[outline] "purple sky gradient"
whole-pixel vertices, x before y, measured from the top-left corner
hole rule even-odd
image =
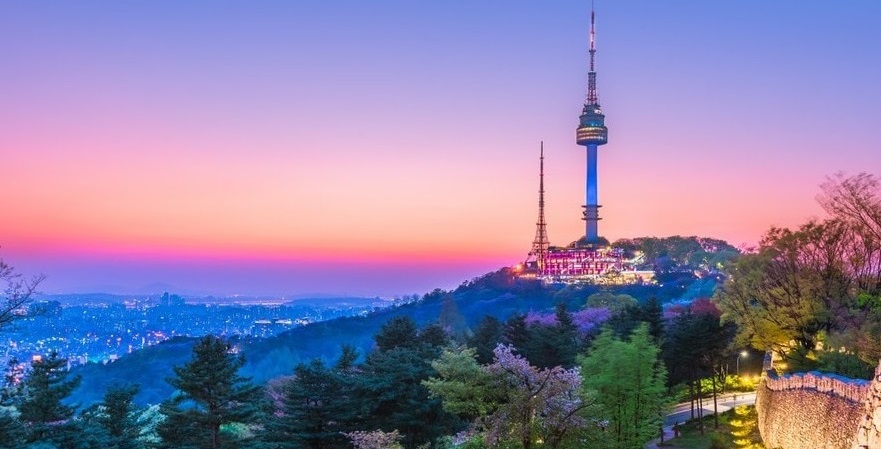
[[[443,288],[524,258],[535,231],[538,142],[545,140],[548,231],[553,244],[566,244],[583,233],[584,150],[574,144],[574,131],[585,93],[589,1],[320,1],[78,2],[42,1],[8,3],[0,7],[0,164],[4,189],[0,236],[1,256],[27,273],[46,272],[46,292],[79,291],[100,287],[129,292],[159,281],[190,292],[291,294],[310,292],[392,295]],[[599,97],[607,116],[611,142],[599,154],[600,234],[612,239],[650,235],[698,235],[724,238],[737,245],[755,243],[770,225],[793,226],[823,214],[814,199],[825,176],[841,171],[880,173],[881,73],[881,1],[822,2],[598,0],[597,8]]]

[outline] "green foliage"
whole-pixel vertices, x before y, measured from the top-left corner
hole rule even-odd
[[[819,371],[833,373],[847,377],[861,379],[872,379],[874,375],[874,366],[866,363],[854,354],[836,351],[809,351],[802,348],[797,348],[788,354],[787,367],[787,372],[796,372]]]
[[[628,307],[637,305],[637,300],[631,296],[626,294],[612,294],[614,293],[604,291],[592,294],[587,299],[584,308],[608,308],[614,312]]]
[[[230,339],[246,358],[240,374],[252,377],[255,383],[262,383],[272,378],[290,374],[296,365],[318,358],[328,363],[339,358],[343,345],[350,345],[363,354],[369,353],[377,343],[373,338],[384,324],[395,317],[407,317],[420,327],[437,321],[448,293],[437,289],[417,301],[379,310],[366,316],[349,317],[314,323],[296,328],[273,337],[262,339],[252,338]],[[580,310],[590,295],[599,291],[601,287],[593,285],[573,286],[551,285],[515,278],[509,270],[502,269],[464,283],[452,292],[456,306],[470,328],[474,329],[480,319],[488,315],[503,321],[513,314],[542,313],[552,310],[557,303],[564,302],[568,310]],[[98,401],[109,386],[121,382],[137,383],[142,387],[134,402],[139,405],[156,404],[169,397],[174,391],[163,379],[173,375],[172,366],[179,366],[189,359],[195,339],[178,337],[154,346],[137,351],[109,365],[91,364],[73,369],[84,378],[82,384],[71,396],[71,400],[87,406]],[[654,296],[662,303],[680,297],[696,279],[690,271],[675,282],[666,282],[661,285],[642,285],[603,287],[604,291],[619,295],[629,295],[642,302]],[[526,354],[525,347],[516,342],[512,342],[521,354]],[[486,351],[479,351],[481,362],[488,363]],[[491,350],[496,342],[487,343]]]
[[[657,271],[664,272],[701,268],[706,269],[720,269],[739,255],[739,250],[722,240],[709,238],[674,236],[662,238],[648,237],[616,241],[614,245],[625,249],[642,251],[645,255],[646,260],[654,266]]]
[[[142,428],[138,420],[141,410],[133,404],[133,399],[138,390],[137,386],[128,385],[124,386],[114,386],[106,392],[103,401],[88,408],[81,413],[77,422],[78,429],[81,436],[78,443],[90,447],[99,447],[103,449],[141,449],[145,447],[144,441],[141,437]]]
[[[728,445],[726,439],[720,434],[715,433],[710,435],[710,444],[709,449],[727,449]]]
[[[377,429],[389,432],[397,430],[403,435],[405,448],[428,443],[460,426],[460,422],[452,415],[444,411],[440,399],[431,399],[429,391],[422,382],[436,374],[430,363],[440,355],[443,347],[447,343],[443,330],[436,326],[428,326],[420,332],[415,331],[417,325],[407,318],[398,317],[389,321],[376,336],[377,350],[368,355],[362,367],[362,397],[369,402],[367,416],[361,423],[366,429]]]
[[[556,323],[552,325],[546,325],[534,324],[529,326],[525,354],[530,363],[540,368],[551,368],[556,366],[571,367],[575,365],[577,353],[579,348],[577,330],[571,315],[564,304],[560,303],[556,308]]]
[[[339,358],[335,366],[335,369],[342,372],[345,372],[351,369],[354,365],[358,358],[358,354],[357,349],[350,345],[343,345],[342,349],[342,353]]]
[[[26,429],[19,419],[20,414],[16,407],[9,405],[0,405],[0,449],[15,449],[24,446],[27,433]]]
[[[157,345],[128,354],[116,362],[109,364],[91,363],[74,369],[73,372],[79,374],[82,379],[81,385],[71,395],[70,400],[88,406],[101,400],[106,390],[122,382],[140,384],[140,393],[134,398],[137,405],[157,404],[172,394],[173,388],[164,380],[174,374],[173,367],[185,364],[190,357],[196,338],[175,337]]]
[[[231,348],[225,341],[213,336],[205,336],[194,346],[192,359],[184,365],[173,369],[177,377],[166,379],[179,393],[162,404],[161,411],[166,417],[157,430],[163,441],[163,447],[170,448],[190,447],[195,448],[237,448],[249,444],[237,435],[221,431],[222,426],[234,423],[251,424],[257,420],[259,389],[251,384],[250,380],[237,374],[244,361],[241,357],[231,353]]]
[[[606,329],[595,339],[587,356],[580,359],[585,391],[593,391],[600,411],[599,419],[609,421],[601,447],[623,449],[641,447],[658,433],[667,404],[665,397],[665,369],[659,358],[659,349],[649,334],[647,326],[643,324],[636,327],[628,340],[618,339],[611,330]]]
[[[114,447],[120,449],[134,449],[138,447],[135,443],[140,430],[137,426],[136,419],[137,410],[132,401],[140,388],[135,385],[112,387],[106,393],[103,403],[104,413],[99,417],[99,421],[111,437],[112,441],[108,447]]]
[[[19,405],[20,419],[27,429],[26,442],[52,441],[60,444],[68,438],[73,430],[71,419],[74,415],[76,406],[66,405],[61,403],[79,383],[80,378],[67,379],[68,375],[66,367],[67,360],[59,357],[54,351],[47,357],[41,360],[34,361],[31,366],[31,371],[23,383],[23,398]]]
[[[664,329],[663,312],[663,308],[659,300],[654,296],[642,303],[626,305],[616,311],[607,322],[606,326],[613,330],[619,338],[624,338],[632,333],[635,328],[644,323],[648,325],[650,334],[657,342],[661,341]]]
[[[488,415],[496,410],[501,399],[498,392],[494,387],[494,378],[476,361],[476,351],[471,348],[461,347],[454,350],[447,349],[442,352],[440,357],[430,364],[437,373],[437,377],[433,377],[423,382],[430,392],[432,398],[439,398],[443,400],[443,408],[448,412],[459,416],[469,421],[473,421],[479,417]]]
[[[703,432],[699,423],[694,420],[690,421],[679,427],[682,435],[666,442],[665,446],[674,449],[764,449],[757,427],[757,415],[754,406],[741,405],[720,414],[719,419],[721,424],[718,430],[709,432]]]
[[[464,317],[457,307],[454,295],[447,293],[444,297],[438,321],[439,326],[449,335],[461,341],[471,335],[472,333]]]
[[[475,355],[478,363],[483,364],[491,363],[493,356],[493,350],[502,340],[503,327],[501,322],[493,316],[487,315],[482,318],[471,337],[467,339],[468,346],[475,349]]]
[[[347,448],[349,443],[341,432],[354,430],[360,412],[355,406],[356,385],[346,369],[334,368],[328,369],[321,360],[316,359],[309,364],[300,364],[295,368],[293,377],[285,380],[281,389],[280,408],[268,422],[268,439],[274,443],[276,448],[310,448],[314,449]]]
[[[717,302],[727,318],[738,324],[739,343],[752,345],[758,349],[773,349],[783,354],[792,348],[790,342],[809,350],[814,348],[818,332],[833,330],[838,319],[846,315],[846,307],[838,300],[848,297],[848,283],[836,260],[837,254],[829,249],[843,244],[845,236],[840,225],[833,222],[816,223],[811,221],[796,231],[774,228],[766,235],[758,252],[741,257],[730,269],[730,277],[717,293]]]
[[[729,349],[736,328],[730,323],[721,323],[717,315],[702,313],[693,313],[689,310],[674,318],[668,327],[664,344],[664,362],[670,369],[670,378],[671,384],[683,382],[693,382],[703,377],[709,377],[719,373],[719,367],[727,358],[730,353]]]
[[[417,325],[413,320],[407,317],[399,316],[391,319],[381,327],[380,332],[374,337],[378,351],[386,351],[398,347],[407,348],[411,348],[417,345]]]
[[[526,315],[521,313],[515,313],[510,316],[505,323],[502,333],[502,341],[507,344],[513,346],[516,351],[522,355],[528,357],[528,344],[530,336],[528,326],[526,322]]]
[[[866,363],[855,354],[833,351],[823,351],[819,353],[819,357],[817,369],[821,371],[830,372],[851,378],[866,379],[873,379],[875,366]]]
[[[526,359],[513,353],[511,346],[499,345],[494,352],[494,363],[486,366],[477,365],[473,349],[463,348],[453,351],[445,351],[434,364],[439,376],[423,383],[431,390],[433,396],[443,398],[445,409],[470,420],[472,424],[464,445],[468,447],[510,447],[529,449],[540,444],[550,449],[554,449],[590,440],[588,420],[584,418],[593,402],[585,400],[580,391],[581,379],[577,370],[558,367],[543,369],[530,365]]]

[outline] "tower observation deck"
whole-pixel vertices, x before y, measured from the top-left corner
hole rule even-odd
[[[579,125],[576,131],[576,144],[586,147],[586,199],[583,212],[583,220],[585,220],[585,239],[588,244],[594,244],[599,243],[598,226],[600,205],[598,204],[597,153],[598,146],[606,144],[608,139],[608,130],[604,123],[605,117],[599,104],[596,85],[595,56],[596,51],[595,40],[595,13],[591,11],[588,84],[588,91],[582,113],[579,118]]]

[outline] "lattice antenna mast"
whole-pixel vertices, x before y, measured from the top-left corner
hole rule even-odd
[[[592,5],[591,15],[590,36],[589,59],[588,88],[586,103],[588,105],[598,105],[598,99],[596,83],[595,58],[596,49],[595,40],[595,13]]]
[[[549,242],[547,234],[547,228],[544,211],[544,176],[543,165],[544,161],[543,150],[543,140],[540,148],[540,164],[539,207],[539,213],[536,225],[536,234],[532,245],[532,249],[529,254],[536,262],[536,266],[540,275],[545,274],[545,265],[549,246]]]

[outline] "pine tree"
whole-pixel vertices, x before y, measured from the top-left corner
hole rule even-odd
[[[502,325],[498,319],[492,316],[487,315],[479,322],[472,337],[469,338],[467,342],[468,346],[474,348],[477,362],[481,364],[488,364],[492,362],[494,356],[493,351],[498,344],[502,339]]]
[[[382,326],[378,334],[374,336],[378,351],[385,351],[397,347],[414,347],[417,343],[417,338],[418,328],[414,321],[408,317],[403,316],[399,316],[391,319]]]
[[[69,439],[71,431],[71,419],[74,415],[76,407],[71,405],[66,405],[61,402],[81,383],[79,377],[67,380],[67,360],[59,357],[54,351],[48,357],[33,362],[31,371],[23,383],[23,393],[24,397],[19,407],[20,413],[20,419],[26,426],[28,434],[25,440],[29,443],[47,441],[63,442]]]
[[[0,389],[0,449],[11,449],[20,447],[24,445],[26,434],[26,430],[19,418],[20,413],[16,405],[21,396],[21,387],[19,377],[21,373],[22,369],[17,359],[13,358],[9,362],[3,381],[2,389]]]
[[[452,293],[447,293],[444,297],[438,321],[438,323],[447,334],[452,336],[459,341],[470,336],[472,333],[466,322],[465,318],[458,309],[455,299]]]
[[[298,365],[294,371],[294,377],[286,380],[282,388],[281,407],[280,413],[275,415],[268,426],[269,439],[281,449],[292,448],[327,449],[348,447],[348,441],[342,432],[356,429],[351,426],[357,415],[357,407],[352,404],[355,387],[344,371],[327,368],[320,359],[315,359],[311,363]]]
[[[503,331],[503,342],[513,346],[514,350],[520,354],[528,358],[527,346],[530,338],[529,331],[526,321],[526,316],[523,314],[516,313],[511,315],[505,323]]]
[[[107,442],[102,446],[108,449],[138,449],[143,447],[138,438],[141,431],[136,419],[141,410],[134,405],[133,401],[139,390],[137,385],[111,386],[105,393],[103,400],[98,406],[98,410],[95,414],[95,421],[107,434]]]
[[[408,448],[431,442],[436,438],[453,431],[460,421],[443,410],[441,400],[430,398],[428,389],[421,383],[436,373],[429,363],[440,355],[442,348],[447,342],[442,329],[436,325],[429,326],[414,335],[415,324],[409,318],[394,318],[375,336],[379,349],[368,355],[363,367],[364,373],[361,396],[371,411],[361,423],[365,429],[378,429],[389,432],[398,429],[404,436],[404,445]],[[402,335],[408,335],[407,344],[388,344],[379,342],[403,341]]]
[[[194,346],[192,359],[186,365],[174,368],[176,376],[166,381],[178,390],[173,398],[164,402],[160,410],[168,418],[158,426],[157,430],[163,441],[163,448],[239,448],[251,443],[253,439],[222,431],[222,427],[234,424],[252,425],[257,419],[260,390],[251,383],[250,379],[238,375],[238,371],[244,363],[244,358],[231,353],[229,344],[214,336],[205,336]]]
[[[529,340],[527,344],[527,359],[534,365],[540,368],[549,368],[560,366],[568,368],[575,365],[578,351],[578,339],[577,328],[564,303],[559,303],[556,307],[556,322],[552,325],[532,324],[529,329]]]
[[[335,365],[335,369],[342,372],[346,372],[353,368],[356,361],[358,357],[358,353],[354,346],[346,344],[342,346],[342,352],[336,364]]]

